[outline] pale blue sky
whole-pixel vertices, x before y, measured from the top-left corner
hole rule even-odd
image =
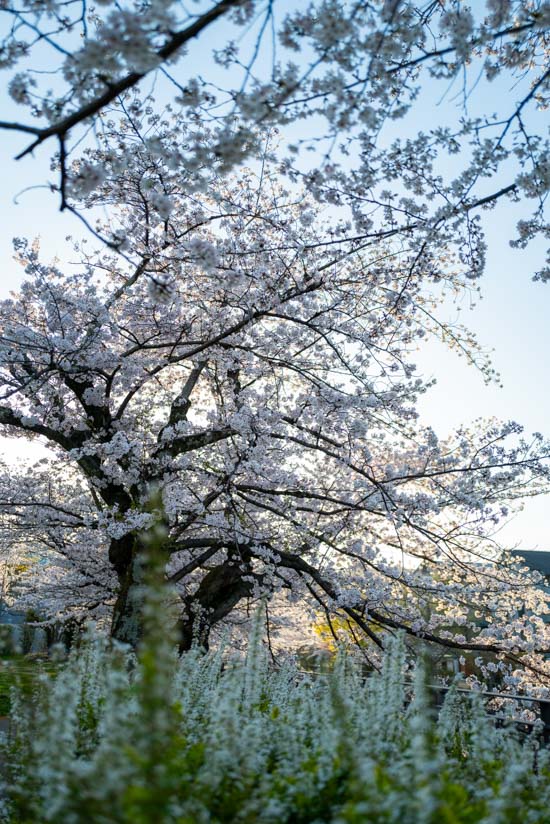
[[[482,416],[518,420],[528,432],[539,431],[550,436],[550,386],[547,376],[547,364],[550,358],[550,286],[530,282],[534,270],[542,264],[544,254],[540,244],[524,251],[512,250],[508,243],[518,216],[513,206],[506,205],[484,215],[489,245],[487,272],[482,282],[484,299],[473,312],[463,310],[461,320],[472,328],[486,348],[494,348],[494,365],[501,374],[504,387],[485,386],[481,376],[438,344],[428,344],[416,359],[421,375],[438,377],[438,385],[421,400],[420,409],[424,421],[434,426],[440,436],[444,436],[454,428]],[[58,213],[56,197],[44,188],[33,188],[14,199],[19,192],[56,175],[48,171],[50,145],[37,150],[35,158],[28,157],[17,163],[11,159],[24,145],[22,135],[3,133],[0,137],[0,158],[2,164],[0,258],[3,263],[0,285],[0,297],[4,297],[21,282],[22,270],[12,260],[11,238],[15,235],[33,237],[40,235],[44,258],[66,255],[65,235],[80,235],[81,229],[75,218]],[[550,527],[548,523],[550,499],[546,497],[528,501],[523,512],[501,530],[501,539],[510,544],[519,544],[525,548],[550,548]],[[450,99],[440,106],[434,105],[441,95],[434,89],[422,102],[415,116],[425,128],[445,116],[454,104]],[[19,441],[15,449],[4,443],[6,452],[15,462],[28,451]],[[21,111],[10,105],[4,116],[22,116]],[[475,105],[482,107],[489,102],[480,97]]]

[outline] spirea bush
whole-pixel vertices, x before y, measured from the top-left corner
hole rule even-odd
[[[409,700],[403,681],[404,648],[397,642],[387,656],[381,673],[364,680],[358,667],[341,655],[333,672],[322,677],[304,676],[290,664],[274,671],[260,644],[260,627],[255,628],[246,659],[229,663],[221,650],[204,655],[194,650],[178,659],[169,636],[160,627],[150,633],[138,658],[97,638],[89,638],[73,652],[54,680],[39,681],[34,701],[14,699],[11,731],[3,745],[4,801],[1,820],[11,824],[127,822],[131,824],[233,822],[362,824],[366,822],[439,823],[444,822],[547,822],[550,805],[550,765],[547,751],[530,740],[521,740],[512,728],[496,728],[479,703],[451,689],[441,710],[434,710],[421,670],[416,672],[413,699]]]

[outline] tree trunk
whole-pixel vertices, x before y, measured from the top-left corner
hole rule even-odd
[[[243,580],[243,571],[239,562],[234,559],[231,559],[209,571],[203,579],[196,593],[188,597],[185,602],[186,618],[181,620],[179,624],[179,653],[189,650],[194,642],[208,650],[210,631],[214,625],[228,615],[242,598],[250,595],[252,590],[252,582],[248,580]],[[251,569],[244,574],[253,574]]]
[[[243,580],[243,576],[252,576],[252,569],[241,554],[208,571],[194,594],[187,597],[184,602],[185,617],[178,622],[179,647],[180,653],[189,650],[195,642],[208,650],[210,631],[215,624],[227,616],[242,598],[249,596],[252,591],[252,580]],[[119,588],[113,611],[111,637],[136,649],[143,634],[143,610],[145,593],[143,587],[143,570],[140,560],[146,550],[136,535],[127,535],[120,539],[112,540],[109,552],[109,558],[118,576]]]
[[[130,534],[120,539],[113,539],[109,551],[109,557],[117,574],[119,584],[119,588],[113,611],[111,630],[111,637],[136,649],[143,632],[143,621],[142,617],[143,603],[143,586],[141,580],[138,554],[141,548],[135,536]]]

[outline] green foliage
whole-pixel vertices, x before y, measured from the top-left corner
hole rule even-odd
[[[34,701],[21,694],[14,708],[12,731],[4,747],[6,803],[1,820],[14,824],[61,821],[65,824],[207,824],[322,824],[361,824],[365,822],[411,824],[503,824],[521,821],[542,824],[548,820],[550,771],[547,753],[528,740],[521,742],[511,729],[496,729],[479,704],[451,692],[438,718],[431,709],[421,675],[417,677],[413,702],[407,702],[402,683],[403,652],[398,644],[389,654],[382,673],[364,681],[355,667],[341,657],[332,673],[317,678],[300,676],[290,665],[281,671],[271,671],[256,636],[245,660],[222,666],[223,654],[191,652],[178,661],[170,636],[157,634],[153,624],[137,658],[92,636],[73,652],[55,680],[35,679]],[[147,615],[152,616],[158,594],[150,602]]]
[[[11,824],[267,824],[443,824],[546,824],[550,807],[550,760],[548,751],[539,749],[534,740],[521,741],[511,728],[497,729],[478,703],[451,690],[440,713],[434,710],[421,667],[417,672],[411,701],[403,684],[405,658],[402,643],[396,642],[386,657],[382,672],[364,680],[360,670],[341,653],[330,672],[306,677],[292,664],[273,671],[262,646],[260,622],[254,627],[245,660],[226,660],[223,649],[205,655],[195,649],[178,659],[174,641],[164,622],[171,595],[160,583],[162,560],[152,539],[149,556],[141,559],[146,596],[143,617],[145,637],[137,656],[90,632],[53,679],[42,676],[34,679],[31,701],[22,687],[15,693],[10,731],[0,754],[4,772],[2,821]]]

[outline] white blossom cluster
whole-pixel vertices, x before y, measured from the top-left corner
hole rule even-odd
[[[129,821],[145,814],[169,824],[183,821],[218,822],[281,824],[299,819],[307,824],[322,820],[338,822],[377,821],[402,824],[453,819],[459,824],[526,821],[543,824],[550,801],[548,782],[549,754],[538,738],[539,722],[534,721],[534,733],[519,738],[515,724],[524,719],[515,700],[505,699],[495,709],[501,725],[486,710],[482,696],[454,685],[434,712],[435,693],[426,686],[426,673],[408,668],[402,641],[393,644],[378,673],[367,673],[341,655],[330,672],[312,677],[287,660],[281,668],[270,667],[256,627],[245,660],[228,659],[223,649],[205,656],[192,652],[178,660],[159,626],[148,641],[147,656],[137,661],[120,650],[108,650],[103,641],[90,639],[72,655],[55,679],[46,679],[31,703],[15,695],[10,735],[0,746],[4,762],[0,819],[8,824],[24,819],[46,822]]]
[[[439,259],[428,245],[424,255],[388,238],[366,249],[346,222],[331,223],[308,190],[282,187],[268,156],[260,172],[245,170],[231,178],[208,168],[209,191],[188,196],[185,173],[171,167],[162,146],[185,146],[186,127],[179,115],[155,121],[155,152],[135,136],[146,125],[136,108],[133,126],[120,131],[117,157],[105,146],[87,153],[86,163],[103,170],[104,179],[88,198],[93,205],[110,204],[116,230],[129,239],[128,258],[79,246],[80,267],[71,275],[41,261],[37,245],[15,243],[28,277],[18,294],[0,304],[0,424],[7,435],[42,439],[52,449],[52,473],[4,473],[5,547],[33,539],[43,556],[62,563],[34,565],[30,598],[46,613],[92,608],[113,616],[114,637],[131,642],[121,628],[139,626],[134,562],[147,551],[148,531],[162,530],[167,574],[177,586],[180,613],[205,642],[213,625],[230,619],[247,600],[283,593],[339,619],[344,616],[368,636],[370,621],[452,646],[454,626],[460,626],[459,648],[477,644],[498,654],[506,675],[513,677],[520,658],[534,680],[545,678],[547,634],[534,614],[544,609],[545,597],[494,545],[491,533],[518,499],[547,489],[549,446],[540,435],[527,438],[516,423],[479,422],[443,443],[417,419],[416,398],[430,387],[416,375],[413,356],[419,341],[442,330],[436,307],[448,288],[462,295],[470,290],[471,261],[449,247]],[[448,337],[492,378],[469,331],[453,326]],[[174,205],[160,223],[156,211],[160,192]]]
[[[427,5],[415,2],[315,0],[309,3],[239,0],[216,3],[200,0],[189,8],[172,0],[102,2],[91,8],[58,0],[10,2],[0,8],[6,20],[0,45],[0,67],[6,71],[9,101],[28,109],[32,122],[0,121],[0,126],[32,140],[23,154],[46,140],[57,140],[59,180],[54,189],[61,193],[62,207],[76,206],[102,183],[103,165],[81,163],[73,179],[68,178],[69,157],[79,157],[82,133],[91,123],[106,142],[111,160],[124,164],[117,134],[123,123],[131,127],[137,144],[159,152],[169,167],[188,174],[184,185],[189,195],[208,186],[208,170],[229,171],[259,157],[268,133],[280,143],[280,172],[303,182],[313,196],[327,205],[348,207],[358,237],[400,236],[410,248],[412,260],[428,243],[438,253],[452,240],[476,279],[484,268],[484,240],[477,214],[502,200],[527,201],[515,240],[521,244],[547,232],[548,139],[536,116],[548,107],[548,34],[550,11],[548,0],[483,0],[469,5],[461,0],[441,0]],[[182,111],[188,129],[184,146],[173,140],[160,147],[151,131],[167,111]],[[429,129],[422,101],[428,96],[446,101],[450,88],[461,88],[462,104]],[[176,200],[161,186],[148,201],[162,225],[169,218]],[[141,99],[140,82],[145,77],[158,89],[159,101]],[[478,95],[494,107],[478,115],[470,102]],[[104,239],[120,249],[125,239],[111,232]],[[392,140],[396,120],[408,138]],[[547,280],[549,270],[542,265],[536,279]],[[140,110],[148,125],[139,127]]]

